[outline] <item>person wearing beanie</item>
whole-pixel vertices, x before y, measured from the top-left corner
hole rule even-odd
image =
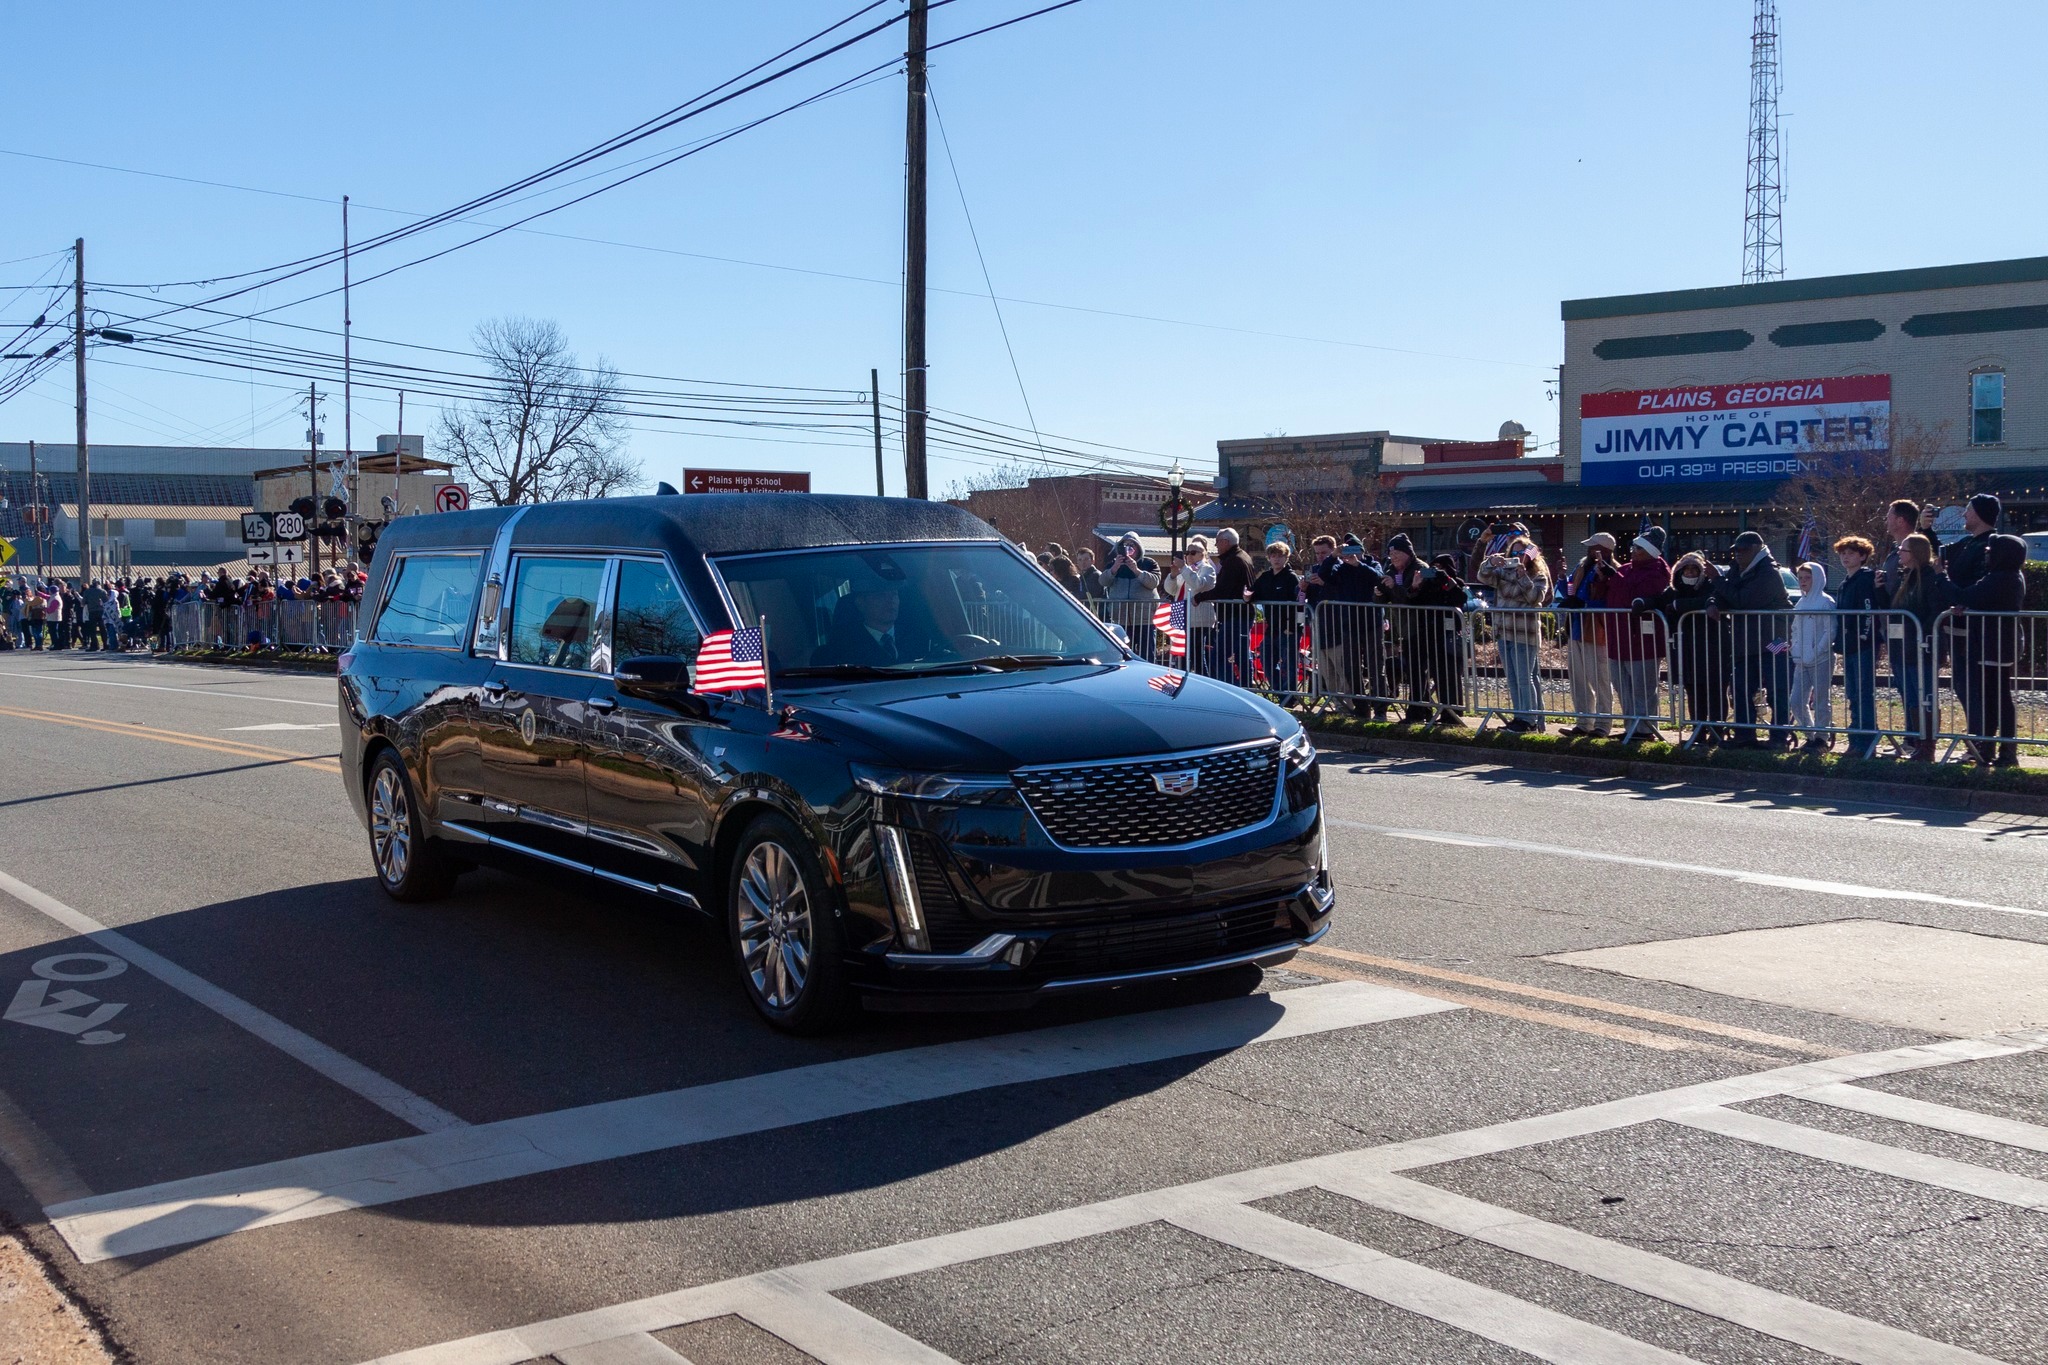
[[[1567,661],[1575,723],[1560,733],[1567,735],[1606,738],[1617,711],[1606,642],[1609,619],[1603,614],[1604,594],[1601,566],[1612,569],[1617,540],[1608,532],[1596,532],[1581,543],[1586,553],[1577,569],[1560,586],[1560,608],[1566,613]]]
[[[1731,748],[1788,747],[1792,744],[1787,703],[1790,687],[1789,643],[1784,639],[1783,614],[1792,607],[1776,562],[1758,532],[1744,531],[1732,543],[1733,572],[1716,580],[1711,611],[1734,613],[1730,649],[1733,715],[1737,728]],[[1771,719],[1769,739],[1758,738],[1756,692],[1765,692]]]
[[[1871,614],[1879,605],[1875,571],[1868,566],[1876,548],[1866,537],[1846,536],[1838,538],[1831,547],[1846,571],[1842,583],[1834,593],[1835,609],[1842,614],[1837,646],[1841,654],[1850,734],[1848,754],[1860,758],[1874,758],[1879,737],[1875,698],[1877,640],[1882,633],[1879,622]]]
[[[1357,716],[1377,721],[1387,719],[1384,653],[1385,610],[1374,602],[1382,580],[1379,570],[1368,558],[1358,536],[1347,534],[1340,545],[1332,536],[1320,536],[1312,543],[1315,561],[1304,581],[1304,593],[1314,612],[1314,639],[1322,657],[1317,661],[1333,694]]]
[[[1963,703],[1975,761],[1986,767],[2018,767],[2014,689],[2014,673],[2023,659],[2017,613],[2024,607],[2026,543],[2018,536],[1997,535],[1989,537],[1985,568],[1974,583],[1956,590],[1951,620],[1960,619],[1961,642],[1954,661],[1954,686]]]
[[[1966,501],[1963,511],[1965,538],[1941,547],[1941,557],[1951,594],[1957,597],[1985,574],[1988,564],[1988,550],[2002,508],[1997,496],[1980,492]],[[1966,646],[1966,627],[1962,621],[1951,617],[1944,628],[1944,646],[1951,655],[1959,657]]]
[[[1545,726],[1538,665],[1542,611],[1550,605],[1552,590],[1551,575],[1538,547],[1528,538],[1516,537],[1503,552],[1485,556],[1476,573],[1480,583],[1492,589],[1497,610],[1493,615],[1498,651],[1512,706],[1512,717],[1503,728],[1516,733],[1543,733]]]
[[[1410,703],[1401,724],[1464,724],[1457,709],[1463,692],[1456,682],[1441,675],[1446,663],[1445,640],[1449,629],[1457,627],[1457,616],[1446,609],[1444,576],[1416,556],[1411,538],[1398,532],[1387,540],[1388,565],[1378,589],[1379,599],[1388,605],[1392,640],[1398,652],[1398,662],[1390,660],[1390,668],[1399,668],[1406,679]]]
[[[1640,535],[1630,545],[1630,561],[1624,569],[1604,572],[1605,606],[1630,612],[1630,616],[1614,618],[1608,633],[1607,649],[1621,704],[1624,744],[1663,739],[1657,727],[1659,667],[1667,652],[1665,619],[1651,609],[1651,604],[1671,586],[1671,571],[1652,541]]]

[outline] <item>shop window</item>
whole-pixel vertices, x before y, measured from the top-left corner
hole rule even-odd
[[[2006,400],[2006,374],[2000,371],[1977,372],[1971,376],[1971,443],[1975,445],[1996,445],[2004,442],[2003,426]]]

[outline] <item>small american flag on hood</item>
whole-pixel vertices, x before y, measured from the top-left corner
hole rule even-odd
[[[705,637],[696,660],[695,690],[705,693],[718,693],[767,687],[767,681],[764,658],[765,646],[763,631],[757,627],[738,630],[719,630]]]
[[[1177,695],[1186,681],[1186,674],[1179,672],[1169,672],[1155,675],[1148,679],[1148,686],[1171,697]]]
[[[1173,656],[1185,656],[1187,652],[1187,603],[1183,600],[1168,603],[1162,602],[1155,610],[1153,621],[1154,628],[1167,632]]]

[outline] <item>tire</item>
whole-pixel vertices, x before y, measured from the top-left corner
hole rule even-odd
[[[845,1025],[854,1000],[846,979],[841,931],[827,891],[828,884],[807,835],[785,816],[770,814],[759,817],[745,830],[726,873],[726,924],[741,985],[754,1008],[774,1027],[795,1034],[820,1034]]]
[[[459,870],[437,842],[424,835],[414,788],[401,760],[393,750],[383,749],[372,762],[366,784],[372,862],[377,881],[386,894],[401,902],[425,902],[445,897],[452,888]]]

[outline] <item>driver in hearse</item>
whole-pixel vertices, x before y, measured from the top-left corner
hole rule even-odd
[[[870,570],[853,581],[850,591],[836,605],[828,637],[813,659],[816,665],[883,667],[924,657],[928,651],[928,642],[901,620],[902,585]]]

